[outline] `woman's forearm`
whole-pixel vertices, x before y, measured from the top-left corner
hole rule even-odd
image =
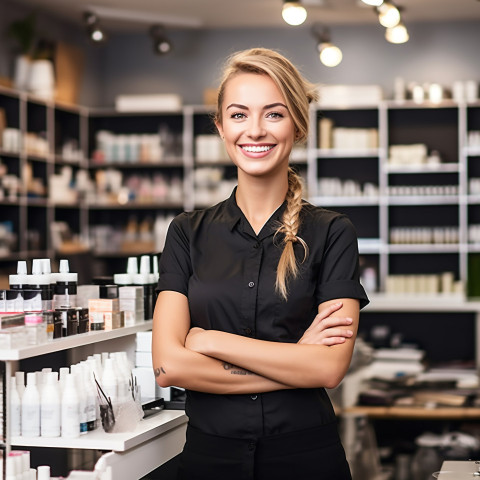
[[[344,343],[331,346],[282,343],[264,341],[218,331],[206,331],[201,334],[203,338],[199,337],[200,341],[192,343],[194,349],[208,356],[240,366],[272,380],[298,388],[324,387],[331,388],[336,386],[343,378],[350,363],[358,321],[358,301],[349,299],[343,299],[342,315],[347,315],[351,318],[355,319],[351,327],[354,332],[351,338],[347,338]]]
[[[157,382],[161,387],[176,386],[209,393],[226,394],[259,393],[288,388],[285,384],[271,380],[262,376],[238,367],[234,367],[231,363],[203,355],[185,348],[185,339],[190,327],[190,320],[187,298],[179,293],[167,291],[161,293],[157,302],[154,314],[152,337],[153,366]]]

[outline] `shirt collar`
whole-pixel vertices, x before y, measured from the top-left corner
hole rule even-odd
[[[243,213],[236,203],[236,191],[237,187],[235,187],[230,197],[226,201],[226,222],[231,232],[242,219],[246,220]],[[261,237],[265,237],[272,234],[277,230],[279,222],[280,222],[286,207],[286,199],[281,206],[275,211],[262,229],[261,233]]]

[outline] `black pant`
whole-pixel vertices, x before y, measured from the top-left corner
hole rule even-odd
[[[187,440],[181,456],[178,480],[291,480],[295,478],[306,480],[351,480],[351,475],[339,437],[336,423],[334,422],[323,426],[291,433],[264,437],[257,439],[235,439],[206,434],[191,426],[187,428]]]

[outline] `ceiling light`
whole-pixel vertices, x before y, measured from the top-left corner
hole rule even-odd
[[[282,10],[282,16],[285,22],[290,25],[296,26],[302,24],[306,20],[307,16],[307,12],[305,8],[304,8],[299,1],[294,1],[284,0],[284,4]]]
[[[399,9],[392,4],[388,2],[384,2],[377,8],[379,21],[381,25],[387,28],[392,28],[396,26],[400,21],[400,13]]]
[[[321,31],[318,26],[314,25],[312,28],[312,33],[317,39],[317,47],[319,54],[320,61],[326,66],[331,67],[335,67],[342,61],[343,55],[340,49],[335,45],[331,42],[330,37],[329,30],[324,27]]]
[[[387,28],[385,32],[385,39],[391,43],[398,44],[406,43],[409,39],[409,35],[407,30],[404,24],[400,22],[396,26],[391,28]]]
[[[100,43],[106,41],[106,35],[104,31],[100,26],[98,18],[96,15],[90,12],[84,12],[84,20],[86,27],[87,33],[90,40],[94,43]]]
[[[378,7],[379,6],[385,1],[383,0],[360,0],[367,5],[372,6]]]
[[[158,55],[165,55],[169,53],[172,49],[172,45],[170,41],[166,35],[164,27],[157,25],[153,25],[150,30],[150,34],[153,40],[153,46],[154,52]]]

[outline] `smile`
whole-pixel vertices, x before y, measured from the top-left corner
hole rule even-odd
[[[247,152],[252,153],[261,153],[266,152],[274,148],[274,145],[266,146],[249,146],[245,145],[240,147]]]

